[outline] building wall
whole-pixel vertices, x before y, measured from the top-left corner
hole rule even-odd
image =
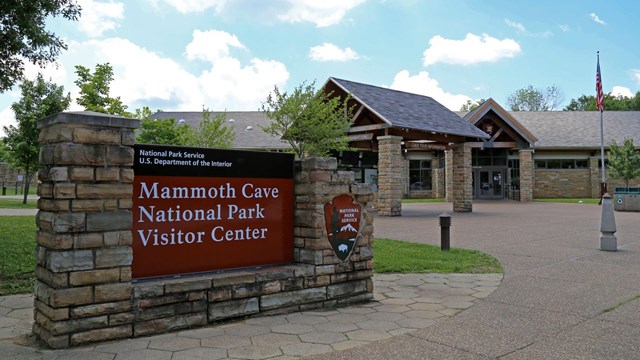
[[[591,182],[589,169],[536,169],[534,172],[534,189],[533,194],[534,198],[587,198],[591,197]]]

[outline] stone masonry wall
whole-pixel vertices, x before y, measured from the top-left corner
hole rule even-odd
[[[471,148],[463,144],[454,144],[452,147],[452,168],[453,174],[452,178],[453,184],[452,194],[453,210],[455,212],[471,212],[473,204],[472,183],[471,154]]]
[[[591,192],[590,169],[535,169],[535,186],[533,194],[534,198],[587,198],[591,197]]]
[[[131,217],[133,169],[133,130],[138,124],[136,120],[82,113],[78,114],[58,114],[41,122],[41,158],[37,246],[34,334],[54,349],[108,340],[142,336],[210,324],[218,321],[258,314],[272,314],[334,306],[372,299],[373,235],[373,215],[367,212],[368,203],[374,199],[371,185],[355,184],[352,172],[338,171],[336,159],[311,159],[304,161],[296,172],[293,264],[251,269],[131,282]],[[340,261],[329,245],[324,223],[324,205],[338,194],[350,193],[362,207],[361,231],[348,261]]]
[[[534,186],[536,186],[537,188],[537,177],[535,180],[536,184],[534,185],[534,176],[535,176],[533,166],[533,151],[528,149],[524,150],[520,150],[519,153],[520,167],[519,171],[520,193],[520,202],[532,202],[535,195],[534,192]]]
[[[402,182],[403,166],[403,162],[401,145],[402,137],[396,136],[382,136],[377,138],[379,150],[378,157],[378,191],[377,198],[379,215],[386,216],[401,216]]]
[[[445,153],[445,195],[445,199],[448,203],[453,201],[453,150],[446,150]]]

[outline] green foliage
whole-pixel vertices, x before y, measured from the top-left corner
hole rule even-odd
[[[226,113],[221,113],[213,117],[209,110],[203,108],[202,117],[198,130],[192,129],[188,126],[191,130],[187,142],[187,146],[211,148],[231,148],[236,137],[233,129],[226,125]]]
[[[640,158],[631,138],[626,138],[621,146],[618,145],[614,139],[610,144],[608,155],[609,167],[609,175],[613,178],[624,180],[627,188],[629,187],[629,180],[640,177]]]
[[[40,146],[38,142],[39,131],[37,127],[37,121],[51,115],[64,111],[69,107],[71,100],[70,94],[64,95],[64,87],[45,81],[40,73],[34,81],[26,80],[20,85],[21,99],[11,106],[17,121],[17,127],[12,125],[3,127],[6,136],[3,140],[5,147],[5,161],[14,168],[25,171],[25,190],[24,203],[26,203],[26,198],[29,191],[29,180],[39,166],[39,154]]]
[[[464,104],[461,107],[460,111],[469,112],[474,110],[480,106],[480,105],[486,101],[486,99],[480,99],[475,101],[469,100]]]
[[[60,16],[74,22],[79,17],[81,8],[74,0],[39,0],[27,1],[3,0],[0,6],[0,43],[2,47],[0,54],[0,93],[9,89],[22,78],[25,60],[38,65],[42,67],[48,63],[55,61],[61,51],[68,48],[61,38],[45,29],[46,22],[52,17]]]
[[[640,111],[640,91],[632,97],[614,96],[610,93],[605,95],[604,100],[604,109],[611,111]],[[579,98],[571,100],[569,104],[563,109],[566,111],[597,111],[595,96],[593,95],[581,95]]]
[[[556,110],[562,102],[564,98],[560,89],[555,85],[548,87],[544,90],[534,88],[531,84],[526,87],[517,90],[507,97],[507,105],[511,111],[549,111]]]
[[[379,273],[502,273],[503,269],[499,262],[491,256],[478,251],[452,248],[448,251],[441,251],[439,246],[376,238],[373,244],[375,256],[374,261],[374,272]]]
[[[304,82],[289,94],[281,91],[275,86],[273,93],[270,93],[262,108],[268,118],[272,120],[272,124],[262,129],[267,133],[281,138],[289,143],[296,155],[300,158],[321,156],[327,156],[331,150],[346,150],[348,146],[348,139],[345,134],[351,124],[352,109],[347,107],[347,99],[340,99],[340,97],[325,93],[322,89],[315,91],[315,82],[308,84]]]
[[[145,144],[174,145],[186,145],[191,135],[191,128],[187,125],[179,125],[174,118],[166,119],[152,119],[146,118],[141,121],[140,128],[140,132],[136,139],[136,143]]]
[[[35,266],[35,242],[36,226],[33,216],[5,216],[0,218],[0,260],[0,296],[15,294],[32,293],[34,288],[35,276],[34,272]]]
[[[131,117],[131,114],[126,111],[127,106],[123,104],[119,97],[113,98],[109,96],[110,88],[110,84],[113,79],[113,67],[108,63],[103,64],[97,64],[93,74],[89,69],[81,65],[75,66],[78,79],[74,82],[80,89],[80,95],[76,101],[79,105],[83,106],[86,111],[92,111],[114,115]]]

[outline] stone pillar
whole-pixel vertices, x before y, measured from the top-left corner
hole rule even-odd
[[[453,154],[452,150],[446,150],[445,153],[445,194],[445,199],[448,203],[453,201]]]
[[[463,144],[454,144],[452,147],[452,168],[453,174],[452,178],[453,186],[452,192],[453,210],[455,212],[471,212],[473,199],[472,190],[472,179],[471,156],[471,148],[462,143]]]
[[[534,150],[528,149],[519,150],[520,167],[519,171],[520,181],[520,202],[529,202],[533,201],[534,181],[533,151]]]
[[[326,287],[328,301],[334,301],[333,305],[344,303],[371,300],[373,293],[373,213],[368,210],[368,205],[373,199],[373,191],[372,184],[355,183],[353,171],[338,171],[336,158],[312,158],[301,161],[300,168],[296,173],[295,186],[294,259],[297,272],[306,277],[303,286],[307,292],[318,291],[318,287]],[[344,262],[338,258],[329,243],[325,224],[324,211],[325,204],[330,203],[336,196],[349,193],[361,207],[362,215],[359,235],[350,256]]]
[[[437,168],[437,167],[432,170],[432,179],[433,189],[432,193],[434,198],[445,198],[445,175],[444,177],[445,169],[443,168]]]
[[[589,157],[590,181],[590,192],[591,198],[600,198],[600,186],[601,178],[600,157]]]
[[[378,204],[379,214],[385,216],[401,216],[402,183],[403,163],[401,144],[402,137],[396,136],[382,136],[377,138],[379,151],[378,156]]]
[[[106,313],[129,311],[131,307],[131,272],[132,250],[131,246],[133,159],[134,129],[139,126],[139,120],[92,113],[59,113],[39,121],[38,126],[41,131],[39,140],[41,144],[38,194],[40,198],[38,202],[36,249],[35,319],[33,333],[52,348],[61,348],[92,341],[132,337],[133,325],[112,325]]]

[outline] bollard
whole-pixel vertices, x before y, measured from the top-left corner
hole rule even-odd
[[[600,249],[603,251],[617,251],[617,239],[614,234],[617,230],[615,220],[611,194],[606,193],[601,197],[602,203],[600,233]]]
[[[450,233],[451,221],[451,217],[448,213],[444,213],[439,216],[439,224],[441,228],[441,251],[448,251],[450,248]]]

